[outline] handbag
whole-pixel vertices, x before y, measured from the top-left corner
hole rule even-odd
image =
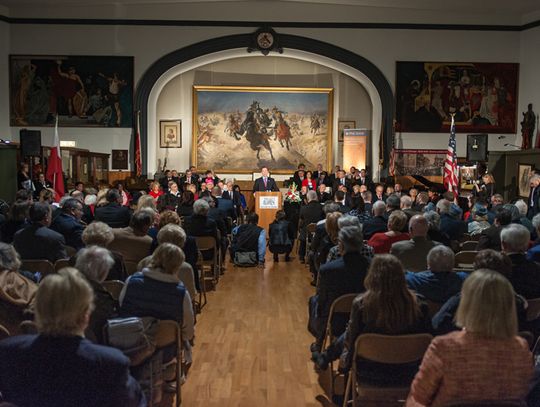
[[[255,266],[258,264],[257,253],[255,252],[235,252],[234,259],[234,264],[241,267],[248,267]]]
[[[106,342],[111,346],[120,350],[130,358],[132,367],[137,365],[154,353],[156,347],[153,339],[157,330],[158,320],[151,317],[138,318],[140,317],[129,317],[127,318],[119,318],[109,319],[105,327]]]

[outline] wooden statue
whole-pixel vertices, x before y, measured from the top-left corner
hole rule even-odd
[[[536,115],[532,109],[533,105],[529,103],[527,112],[523,112],[523,121],[519,124],[521,124],[522,142],[521,149],[528,149],[532,147],[531,143],[535,128],[536,124]]]

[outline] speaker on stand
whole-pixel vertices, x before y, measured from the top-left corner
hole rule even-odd
[[[488,157],[488,139],[487,134],[478,134],[476,135],[467,135],[467,153],[466,158],[468,162],[486,162]]]

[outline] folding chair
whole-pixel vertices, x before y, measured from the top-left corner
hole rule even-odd
[[[129,276],[133,274],[138,271],[137,270],[138,262],[136,262],[128,260],[124,260],[126,271],[128,275]]]
[[[67,252],[68,257],[72,257],[76,255],[77,251],[76,249],[70,246],[65,246],[66,254]]]
[[[55,267],[50,261],[43,259],[39,260],[22,260],[22,264],[20,268],[21,270],[41,273],[42,278],[46,277],[47,275],[55,273]]]
[[[120,300],[119,299],[120,294],[123,289],[125,285],[123,281],[117,280],[106,280],[101,283],[103,287],[107,290],[116,301]]]
[[[355,294],[345,294],[334,300],[329,311],[329,315],[324,338],[321,347],[323,350],[337,338],[333,333],[332,325],[335,318],[336,314],[345,314],[350,315],[352,307],[352,303],[358,294],[354,293]],[[335,394],[336,386],[336,382],[338,378],[343,378],[344,376],[333,369],[333,361],[330,362],[331,386],[331,396]]]
[[[202,254],[200,250],[198,250],[198,257],[196,266],[198,270],[200,291],[199,289],[199,299],[198,303],[199,313],[206,304],[207,304],[207,300],[205,278],[203,270],[203,258]],[[204,298],[204,303],[203,301]]]
[[[472,240],[470,241],[466,241],[461,244],[460,250],[463,251],[476,251],[478,245],[478,241],[474,241]]]
[[[537,298],[533,299],[528,299],[527,302],[528,306],[527,307],[527,321],[532,321],[536,319],[540,318],[540,298]]]
[[[213,251],[212,259],[208,260],[201,259],[200,265],[201,265],[200,271],[201,281],[203,284],[207,281],[212,281],[214,285],[217,284],[219,273],[219,263],[218,259],[219,255],[219,252],[216,241],[214,237],[208,236],[201,236],[196,238],[197,246],[200,252],[204,255],[204,252]],[[210,270],[211,274],[210,276],[206,275],[206,270]]]
[[[462,243],[468,241],[472,240],[471,239],[471,235],[469,233],[465,233],[460,237],[459,242]]]
[[[70,267],[70,259],[60,259],[56,261],[54,265],[55,272],[57,272],[61,269],[66,267]]]
[[[352,368],[348,378],[343,407],[347,407],[349,395],[352,395],[353,407],[357,407],[360,400],[373,403],[396,402],[407,398],[410,388],[410,382],[406,385],[384,386],[362,383],[358,381],[358,360],[366,360],[386,364],[406,364],[416,362],[420,362],[432,339],[431,334],[396,335],[364,334],[358,337],[355,343],[355,347]]]
[[[459,251],[455,256],[455,265],[454,267],[458,269],[468,270],[472,270],[473,266],[474,260],[478,252],[476,251]]]
[[[182,346],[181,329],[179,325],[176,321],[168,320],[159,320],[158,327],[154,339],[157,350],[172,345],[176,345],[176,407],[181,406],[181,396],[182,362]]]

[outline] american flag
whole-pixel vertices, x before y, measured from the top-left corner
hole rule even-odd
[[[136,171],[135,172],[137,177],[140,177],[142,174],[142,170],[141,149],[140,128],[140,124],[139,120],[140,112],[137,112],[136,132],[135,137],[135,167]]]
[[[450,133],[449,143],[445,161],[444,172],[444,177],[443,182],[448,191],[453,192],[454,196],[458,196],[458,173],[457,158],[456,149],[455,128],[455,124],[454,117],[452,114],[452,119]]]

